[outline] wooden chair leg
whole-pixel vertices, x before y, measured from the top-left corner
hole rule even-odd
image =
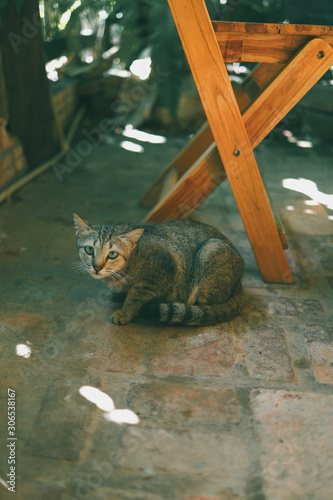
[[[206,122],[192,139],[189,143],[171,163],[142,197],[139,202],[143,207],[148,208],[152,207],[157,204],[165,190],[162,186],[168,185],[168,178],[171,171],[176,171],[178,174],[177,180],[183,175],[207,149],[214,141],[208,122]]]
[[[210,127],[207,121],[181,152],[168,166],[165,170],[150,187],[140,200],[140,204],[145,208],[150,208],[156,206],[166,194],[176,183],[194,164],[207,149],[211,144],[215,143]],[[284,65],[279,63],[273,64],[267,64],[263,63],[258,65],[237,89],[235,94],[240,110],[243,111],[280,70]]]
[[[237,102],[241,112],[255,100],[261,92],[283,68],[286,64],[282,63],[277,63],[273,64],[265,63],[259,63],[254,69],[245,79],[241,85],[236,89],[235,94]]]
[[[277,100],[277,91],[286,90],[286,73],[280,78],[275,79],[268,93],[264,90],[256,101],[255,105],[249,106],[244,113],[244,123],[240,116],[236,102],[210,22],[203,0],[184,0],[178,3],[174,0],[169,0],[169,4],[186,52],[209,123],[224,165],[260,269],[265,280],[269,281],[288,282],[292,280],[287,261],[278,237],[278,233],[254,157],[251,146],[255,146],[267,132],[273,120],[269,117],[272,112],[277,123],[284,115],[287,109],[282,110],[281,116],[271,108],[268,113],[267,101],[281,105],[281,97]],[[205,156],[197,162],[188,178],[201,178],[201,170],[207,172],[210,161],[205,162]],[[251,123],[254,127],[251,134],[255,138],[250,142],[244,124],[250,127]],[[300,86],[296,93],[298,100],[302,91],[301,76],[297,81]],[[318,59],[326,58],[327,52],[320,50],[317,54]],[[180,193],[178,182],[172,191],[173,195]],[[303,57],[303,63],[306,73],[310,68]],[[214,157],[214,147],[209,151],[210,157]],[[215,92],[205,93],[206,88],[211,88]],[[255,131],[258,127],[255,123],[260,124],[259,131],[255,137]],[[197,52],[194,45],[199,46],[203,49]],[[198,185],[197,192],[202,192],[202,186]],[[194,183],[187,181],[193,191]],[[288,99],[284,94],[283,101],[288,103]],[[260,115],[266,116],[260,123]],[[212,183],[208,182],[208,188],[212,189]],[[170,204],[174,205],[170,198]]]
[[[271,282],[291,282],[292,278],[286,257],[280,241],[279,235],[248,137],[216,38],[203,0],[168,0],[171,11],[181,39],[208,120],[230,184],[259,267],[264,280]]]
[[[333,64],[333,49],[328,43],[318,37],[311,40],[292,58],[272,81],[259,95],[243,114],[243,120],[253,148],[255,148],[280,121],[329,69]]]
[[[328,56],[324,65],[318,64],[317,53],[324,50],[329,52],[333,52],[331,48],[326,43],[319,39],[314,39],[300,51],[281,72],[281,64],[267,72],[265,68],[260,67],[253,75],[261,77],[264,69],[267,80],[271,81],[272,74],[280,72],[274,81],[274,85],[266,87],[261,93],[259,83],[264,89],[265,85],[265,79],[257,78],[254,86],[251,82],[252,87],[257,87],[257,98],[254,102],[253,106],[256,112],[252,111],[252,106],[248,107],[243,116],[250,141],[253,147],[264,134],[263,129],[263,123],[265,123],[264,133],[268,134],[281,118],[281,113],[286,113],[295,103],[295,99],[300,99],[314,80],[318,80],[333,62]],[[214,142],[189,171],[177,182],[173,181],[174,188],[165,192],[164,196],[149,214],[145,220],[154,221],[188,217],[209,195],[226,176],[224,169]],[[284,249],[288,247],[283,228],[277,212],[273,210],[273,214]],[[273,109],[278,111],[269,111],[268,120],[264,121],[257,118],[256,114],[263,106],[269,110]],[[296,94],[294,86],[302,89]],[[246,79],[245,86],[250,79]],[[289,86],[287,90],[283,87]],[[168,171],[172,175],[172,170]]]
[[[144,220],[149,221],[158,221],[189,217],[197,207],[201,205],[204,201],[226,177],[220,157],[214,142],[202,156],[186,173],[166,196],[153,209]]]

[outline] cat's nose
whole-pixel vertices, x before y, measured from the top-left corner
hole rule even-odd
[[[96,274],[103,268],[103,267],[104,266],[93,265],[94,270],[95,268]]]

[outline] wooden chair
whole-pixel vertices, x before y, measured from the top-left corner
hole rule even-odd
[[[188,217],[227,176],[263,278],[267,282],[292,283],[292,277],[284,250],[288,246],[282,228],[276,224],[254,156],[253,150],[297,102],[302,98],[333,64],[333,27],[303,25],[240,23],[211,21],[203,0],[168,0],[208,121],[141,199],[141,204],[146,207],[154,207],[147,217],[148,222]],[[224,62],[260,62],[234,94]]]

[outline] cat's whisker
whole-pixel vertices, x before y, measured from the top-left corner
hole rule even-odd
[[[79,262],[73,262],[70,267],[72,271],[76,274],[84,274],[89,273],[89,266],[83,263]]]
[[[126,285],[128,285],[128,283],[122,271],[112,271],[107,277],[111,282],[120,284],[122,283]]]

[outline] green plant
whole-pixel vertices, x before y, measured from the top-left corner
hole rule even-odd
[[[101,0],[65,0],[58,3],[55,10],[54,5],[54,0],[44,0],[44,33],[47,38],[55,40],[65,39],[67,47],[73,49],[74,45],[72,40],[76,37],[77,48],[81,47],[77,41],[77,37],[81,30],[83,16],[89,22],[92,29],[92,43],[96,43],[96,32],[101,23],[104,23],[104,31],[111,29],[119,36],[119,51],[118,56],[122,64],[127,68],[131,67],[132,62],[140,57],[144,51],[150,55],[152,62],[152,79],[155,71],[162,76],[159,80],[157,96],[157,104],[161,107],[169,109],[171,115],[175,116],[180,96],[182,75],[185,60],[182,47],[166,0],[115,0],[111,1]],[[109,37],[103,37],[104,41]]]

